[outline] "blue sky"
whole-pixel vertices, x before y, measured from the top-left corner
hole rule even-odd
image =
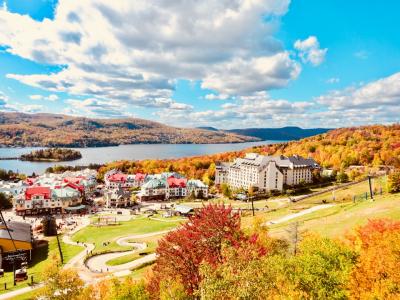
[[[204,1],[185,4],[179,1],[170,1],[156,6],[144,0],[130,1],[68,1],[42,0],[24,1],[0,0],[0,24],[4,25],[0,33],[0,110],[5,111],[19,111],[28,113],[45,112],[104,118],[140,117],[179,126],[212,126],[223,128],[298,126],[305,127],[335,127],[398,122],[400,110],[400,42],[398,14],[400,3],[396,1],[376,1],[312,0]]]

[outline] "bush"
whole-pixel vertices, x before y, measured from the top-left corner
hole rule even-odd
[[[13,207],[12,198],[9,196],[1,192],[0,193],[0,209],[9,209]]]
[[[394,193],[400,192],[400,170],[397,170],[395,171],[389,175],[388,179],[389,187],[389,192]]]
[[[348,182],[349,178],[347,174],[344,172],[342,171],[338,173],[336,177],[337,182],[342,183]]]

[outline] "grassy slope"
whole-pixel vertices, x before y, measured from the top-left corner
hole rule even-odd
[[[357,226],[365,224],[369,219],[382,218],[387,218],[400,219],[400,195],[387,195],[377,196],[373,202],[369,201],[365,201],[354,203],[347,203],[339,204],[336,206],[312,213],[303,216],[292,220],[289,222],[270,226],[272,235],[286,236],[286,230],[290,222],[299,221],[301,225],[300,228],[301,231],[309,231],[316,232],[322,235],[332,237],[342,237],[347,233]]]
[[[143,234],[171,229],[177,226],[181,222],[165,222],[152,220],[145,218],[141,218],[119,223],[121,225],[114,225],[103,227],[90,226],[83,229],[78,232],[73,236],[73,240],[86,243],[95,243],[95,252],[126,250],[130,250],[132,248],[117,245],[115,240],[120,237],[137,234]],[[103,242],[110,242],[110,245],[103,246]]]
[[[287,203],[281,203],[278,209],[274,209],[274,205],[271,201],[267,201],[267,205],[272,209],[267,212],[258,213],[265,221],[269,221],[274,220],[289,214],[295,213],[302,210],[310,208],[314,206],[323,204],[324,203],[340,203],[351,202],[354,195],[360,195],[370,190],[366,181],[362,182],[349,187],[343,188],[333,191],[328,192],[312,197],[293,203],[285,202]],[[373,184],[374,188],[380,190],[381,186],[384,191],[385,185],[385,181],[380,179],[374,179]],[[244,216],[242,219],[242,223],[244,227],[251,226],[252,222],[252,218],[249,216]]]

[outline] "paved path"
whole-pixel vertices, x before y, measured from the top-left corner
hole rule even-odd
[[[303,210],[299,212],[287,215],[278,219],[266,222],[265,225],[271,225],[276,224],[283,223],[288,221],[302,216],[319,210],[332,207],[336,205],[334,204],[325,204],[323,205],[319,205]]]
[[[5,293],[0,295],[0,299],[8,299],[16,297],[23,294],[28,293],[37,289],[43,286],[43,284],[41,283],[33,286],[29,286],[19,289]]]
[[[189,220],[187,218],[171,219],[165,219],[153,217],[149,217],[149,219],[157,221],[166,222],[174,222],[185,221]]]
[[[110,266],[106,264],[109,260],[113,259],[145,250],[148,246],[144,243],[129,242],[133,239],[141,239],[154,236],[168,233],[170,230],[155,232],[152,233],[131,235],[127,236],[117,239],[116,243],[121,246],[128,246],[136,248],[128,251],[108,253],[94,256],[87,260],[86,264],[90,271],[95,272],[108,272],[113,273],[116,275],[120,274],[124,274],[132,269],[137,268],[144,264],[155,261],[156,257],[156,253],[149,254],[147,255],[127,263],[114,266]]]

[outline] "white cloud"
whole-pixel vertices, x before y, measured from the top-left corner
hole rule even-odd
[[[93,98],[88,98],[83,100],[73,99],[69,99],[64,102],[72,106],[66,108],[65,113],[76,115],[91,117],[113,118],[128,117],[132,115],[126,112],[122,106],[117,102],[111,101],[103,101]]]
[[[289,0],[273,0],[169,1],[154,2],[145,0],[132,1],[124,0],[115,1],[99,0],[73,1],[61,0],[56,8],[54,20],[46,19],[40,22],[27,16],[0,10],[0,44],[6,45],[8,52],[37,62],[65,66],[60,72],[49,74],[9,74],[8,78],[16,79],[26,84],[53,92],[64,92],[76,95],[121,101],[128,105],[148,107],[158,107],[159,103],[171,101],[170,108],[189,109],[171,100],[176,79],[203,80],[203,86],[215,87],[215,92],[232,95],[283,87],[300,73],[300,68],[274,37],[281,16],[287,12]],[[235,74],[227,74],[226,68],[232,70]]]
[[[235,128],[247,126],[249,127],[264,126],[270,126],[274,127],[278,124],[283,124],[284,121],[288,121],[289,117],[295,115],[304,113],[308,110],[313,107],[313,103],[300,101],[295,102],[291,102],[287,100],[270,98],[266,92],[258,92],[250,95],[238,97],[236,103],[224,103],[219,110],[194,111],[176,114],[177,113],[167,109],[161,110],[155,114],[164,122],[171,123],[171,120],[179,120],[178,125],[190,125],[194,127],[204,125],[215,126],[219,128]],[[282,115],[288,116],[282,120]]]
[[[0,92],[0,111],[6,111],[4,112],[14,111],[16,110],[15,105],[10,104],[10,100],[8,96],[4,93],[1,90]]]
[[[45,99],[51,101],[55,101],[59,99],[59,97],[58,96],[54,94],[51,94]]]
[[[227,94],[217,94],[219,95],[213,94],[207,94],[205,97],[205,99],[210,100],[225,100],[229,98],[231,97]]]
[[[297,40],[294,44],[294,48],[298,50],[299,51],[299,55],[303,62],[306,63],[308,62],[315,66],[319,65],[325,60],[325,56],[328,50],[327,48],[321,49],[318,41],[316,37],[315,36],[311,36],[304,40]]]
[[[8,10],[7,3],[6,1],[3,1],[3,3],[1,7],[0,6],[0,10],[7,11]]]
[[[49,96],[45,96],[36,94],[35,95],[31,95],[28,97],[32,100],[38,100],[55,101],[59,99],[59,97],[58,96],[54,94],[50,94]]]
[[[42,112],[44,110],[44,106],[35,104],[31,104],[27,105],[23,104],[18,104],[17,107],[18,111],[21,111],[27,113],[35,113]]]
[[[316,100],[319,103],[335,109],[353,108],[355,107],[362,108],[384,106],[400,106],[400,72],[387,77],[371,82],[360,87],[351,87],[341,90],[334,90],[325,95],[317,97]]]
[[[340,79],[336,77],[333,77],[328,79],[327,78],[326,83],[332,84],[339,83],[340,81]]]
[[[6,104],[8,100],[8,96],[2,92],[0,90],[0,106],[2,106]]]
[[[355,51],[354,55],[356,58],[364,60],[368,58],[369,54],[368,52],[364,50],[361,50],[356,52]]]
[[[298,63],[291,59],[288,52],[281,52],[271,56],[258,57],[246,60],[241,58],[214,66],[214,72],[206,76],[203,80],[201,87],[205,89],[211,89],[223,94],[240,95],[277,88],[281,88],[287,85],[289,80],[296,79],[302,69]]]
[[[198,126],[213,126],[221,128],[265,127],[298,126],[307,128],[316,127],[339,127],[381,123],[386,124],[398,122],[400,113],[400,72],[387,77],[359,86],[353,86],[340,90],[336,90],[307,101],[289,101],[285,99],[273,99],[267,92],[263,91],[237,97],[235,102],[224,103],[219,110],[195,111],[177,114],[167,109],[156,113],[161,121],[170,123],[175,121],[175,125]]]
[[[42,100],[43,98],[43,96],[41,95],[31,95],[28,97],[32,100]]]

